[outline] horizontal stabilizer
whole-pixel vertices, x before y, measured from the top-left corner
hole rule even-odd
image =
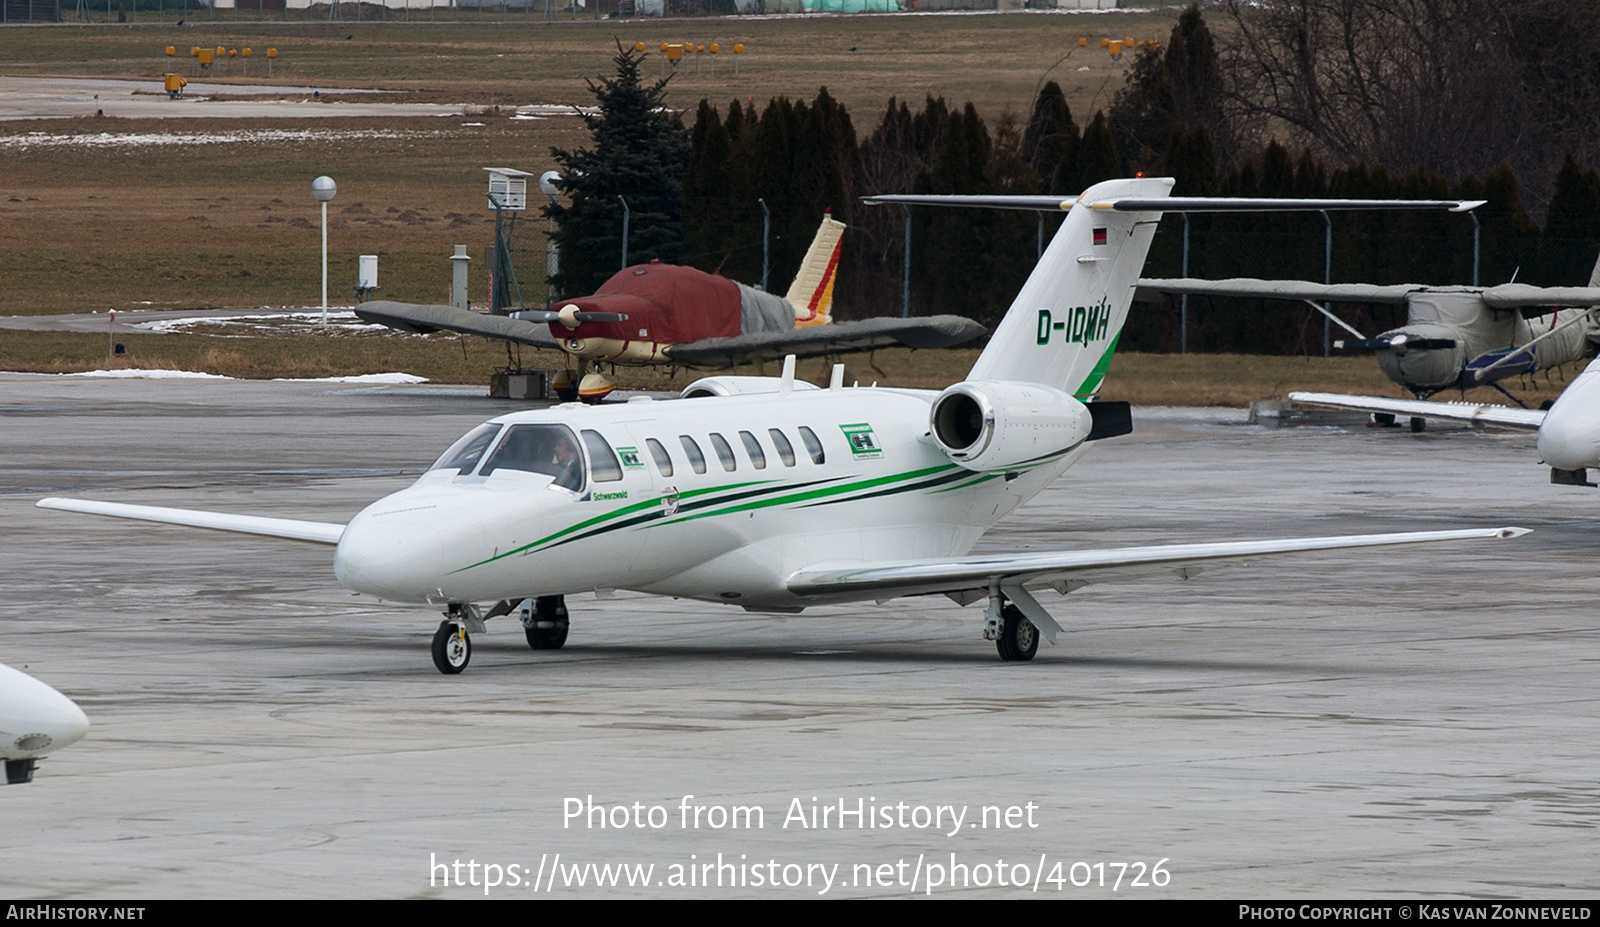
[[[36,505],[43,508],[201,528],[267,536],[332,545],[337,544],[346,526],[338,524],[192,510],[51,497],[41,500]]]
[[[876,564],[819,564],[792,575],[786,587],[796,595],[846,598],[878,598],[984,589],[994,582],[1004,585],[1053,585],[1074,586],[1166,574],[1187,576],[1213,564],[1281,554],[1450,541],[1505,539],[1530,533],[1523,527],[1473,529],[1117,548],[1112,549],[973,556],[941,560],[899,561]]]
[[[1094,209],[1127,212],[1278,212],[1313,211],[1426,210],[1468,211],[1483,205],[1486,201],[1454,200],[1404,200],[1184,197],[1142,198],[1121,197],[1082,203]],[[1024,210],[1038,212],[1067,210],[1080,201],[1081,197],[1067,196],[940,195],[935,194],[889,194],[863,197],[862,202],[868,205],[912,205]]]
[[[1487,423],[1519,428],[1536,429],[1541,425],[1546,415],[1545,411],[1518,409],[1500,405],[1395,399],[1314,392],[1290,392],[1289,399],[1295,402],[1382,414],[1460,421],[1477,424]]]

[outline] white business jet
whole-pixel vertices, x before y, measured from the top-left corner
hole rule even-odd
[[[1600,359],[1596,359],[1567,387],[1547,411],[1520,409],[1497,405],[1396,399],[1311,392],[1290,392],[1291,401],[1365,411],[1392,421],[1395,416],[1410,416],[1537,430],[1537,447],[1543,462],[1551,467],[1551,483],[1566,485],[1595,486],[1588,479],[1588,469],[1600,467]]]
[[[83,739],[90,722],[79,706],[57,690],[27,674],[0,663],[0,759],[4,759],[6,783],[15,784],[31,781],[40,757]]]
[[[965,382],[937,391],[844,387],[840,367],[825,390],[795,380],[792,357],[778,378],[717,376],[692,383],[683,400],[564,406],[500,416],[463,436],[412,486],[372,504],[345,525],[51,498],[39,506],[333,544],[335,574],[349,588],[387,600],[432,604],[446,613],[432,644],[435,663],[445,673],[460,673],[487,618],[516,612],[533,648],[559,648],[569,632],[565,595],[623,589],[739,606],[754,612],[796,613],[809,606],[938,593],[964,604],[987,601],[983,632],[1007,661],[1032,659],[1041,634],[1053,642],[1061,627],[1028,590],[1048,586],[1064,593],[1090,583],[1155,573],[1188,577],[1213,562],[1289,552],[1518,536],[1525,529],[1501,528],[976,556],[966,555],[984,531],[1048,485],[1085,453],[1090,441],[1131,431],[1128,404],[1092,401],[1106,371],[1157,222],[1174,181],[1142,178],[1099,183],[1077,198],[1049,203],[1069,214]]]

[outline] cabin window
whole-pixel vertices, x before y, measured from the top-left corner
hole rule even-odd
[[[725,471],[733,472],[737,465],[731,446],[725,438],[718,433],[711,433],[710,438],[715,451]]]
[[[765,454],[755,435],[748,431],[740,431],[740,437],[752,464],[755,469],[764,469],[766,465]]]
[[[591,474],[594,481],[599,482],[616,481],[622,479],[623,474],[620,464],[607,440],[597,432],[592,430],[583,430],[582,435],[589,454],[591,466]]]
[[[546,474],[552,476],[556,485],[577,492],[583,488],[583,463],[576,439],[566,426],[548,424],[515,424],[508,427],[504,437],[483,465],[481,475],[487,476],[499,469],[504,469]]]
[[[690,436],[682,435],[680,441],[695,473],[704,474],[707,470],[706,460],[698,444]]]
[[[820,465],[825,462],[825,454],[822,444],[814,432],[808,427],[800,425],[799,430],[803,442],[811,458],[815,464]]]
[[[780,458],[786,467],[795,467],[796,459],[792,445],[780,429],[773,428],[769,430],[769,435]]]
[[[647,438],[647,444],[658,470],[663,477],[672,477],[674,469],[669,453],[660,442],[653,438]]]
[[[502,428],[500,424],[491,422],[479,426],[471,431],[451,445],[430,468],[430,470],[454,469],[461,473],[471,473]]]

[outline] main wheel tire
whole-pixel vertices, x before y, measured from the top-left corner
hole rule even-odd
[[[1410,429],[1411,433],[1420,433],[1424,431],[1426,426],[1426,419],[1421,417],[1411,417],[1409,421]]]
[[[1038,650],[1039,636],[1036,628],[1015,605],[1007,605],[1001,612],[1004,624],[1000,637],[996,642],[999,655],[1003,661],[1014,661],[1023,662],[1031,660]]]
[[[560,649],[567,640],[569,625],[568,613],[562,596],[546,596],[537,599],[535,605],[535,625],[524,630],[530,647],[537,650],[548,649]],[[538,627],[543,622],[553,622],[553,627]]]
[[[461,673],[469,663],[471,654],[470,638],[463,629],[449,621],[442,621],[434,636],[432,646],[433,660],[439,672],[452,675]]]

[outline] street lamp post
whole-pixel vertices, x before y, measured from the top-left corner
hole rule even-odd
[[[316,178],[311,185],[312,195],[321,205],[322,231],[322,278],[321,301],[321,323],[326,324],[328,279],[327,214],[328,202],[335,197],[337,190],[336,182],[330,177],[324,175]]]

